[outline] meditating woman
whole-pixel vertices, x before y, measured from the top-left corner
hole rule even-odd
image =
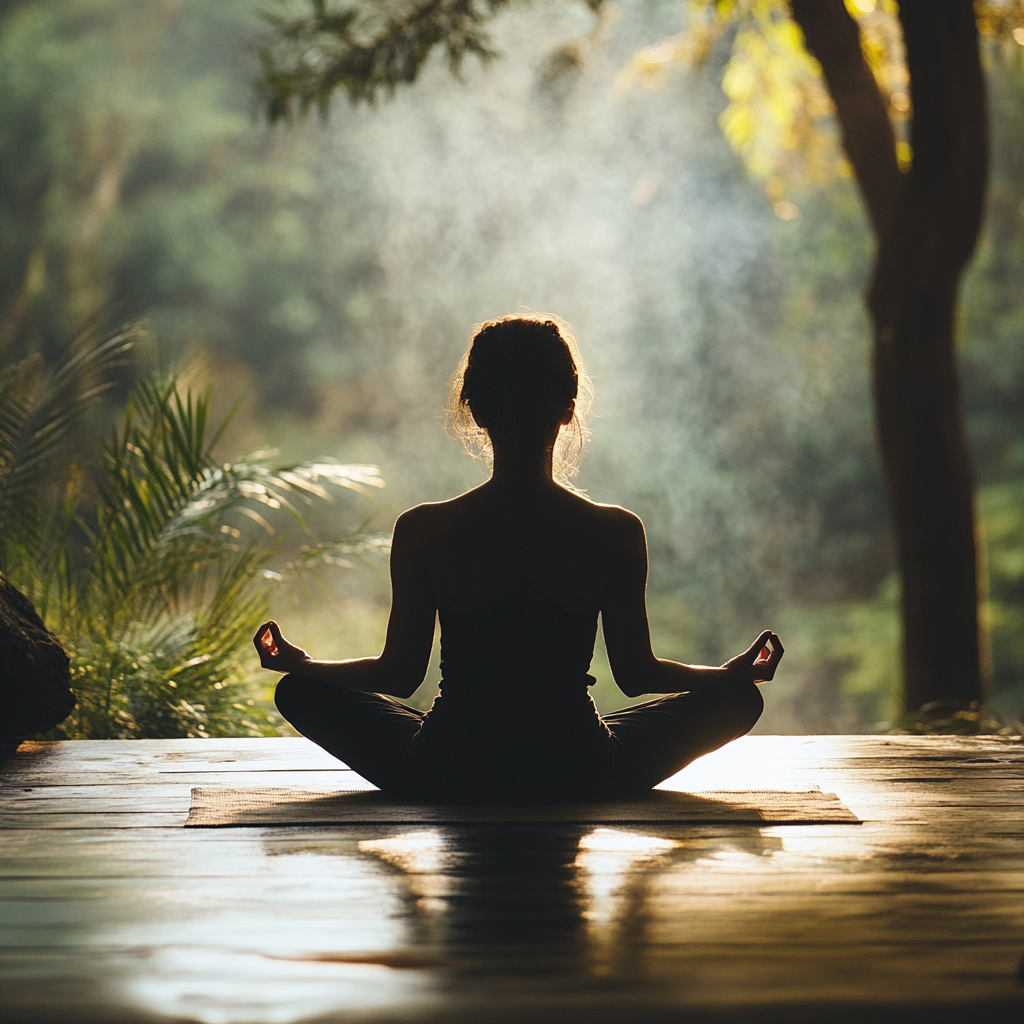
[[[591,387],[567,324],[533,316],[507,316],[479,325],[452,382],[450,420],[466,441],[477,444],[493,466],[489,481],[451,500],[417,506],[402,514],[395,524],[391,555],[392,603],[384,650],[381,656],[336,662],[318,661],[285,639],[275,621],[261,625],[253,640],[264,668],[288,674],[277,684],[276,705],[292,726],[386,792],[409,798],[446,801],[559,800],[627,797],[645,792],[695,759],[750,731],[764,709],[757,683],[772,679],[784,651],[777,635],[765,630],[746,651],[719,667],[687,665],[655,657],[651,647],[645,599],[648,553],[641,519],[623,508],[591,501],[567,484],[581,451]],[[587,690],[596,680],[589,674],[599,614],[614,680],[627,696],[668,695],[601,717]],[[409,698],[425,678],[437,616],[441,622],[441,692],[425,714],[390,698]]]

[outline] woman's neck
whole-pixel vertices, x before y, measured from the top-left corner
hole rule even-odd
[[[518,481],[531,481],[545,483],[553,483],[553,448],[548,448],[536,454],[524,458],[522,453],[516,453],[515,457],[500,447],[495,447],[493,457],[491,480],[496,483],[514,483]]]

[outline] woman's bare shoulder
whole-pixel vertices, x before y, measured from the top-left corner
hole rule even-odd
[[[576,494],[572,495],[592,517],[611,527],[628,531],[643,528],[642,520],[633,512],[619,505],[614,504],[597,502],[585,495]]]
[[[619,505],[596,502],[586,495],[560,488],[561,493],[555,507],[561,506],[560,519],[567,520],[591,536],[599,535],[603,543],[644,541],[644,526],[636,514]],[[426,539],[448,533],[453,528],[465,527],[467,521],[492,510],[493,501],[488,501],[488,493],[482,488],[475,488],[458,496],[442,501],[425,503],[412,507],[399,516],[395,526],[395,532]]]
[[[422,533],[438,526],[449,523],[467,514],[472,514],[477,502],[476,489],[443,501],[421,503],[399,514],[395,524],[395,532]]]

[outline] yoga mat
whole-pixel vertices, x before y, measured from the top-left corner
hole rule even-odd
[[[695,823],[794,824],[859,824],[859,820],[835,795],[818,790],[792,791],[723,791],[692,793],[658,790],[634,800],[615,802],[451,805],[407,802],[385,796],[378,791],[345,792],[286,788],[226,788],[194,787],[187,827],[218,827],[378,824],[422,825],[507,823],[512,824],[652,824]]]

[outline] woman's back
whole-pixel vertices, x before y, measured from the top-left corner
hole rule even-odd
[[[466,610],[494,601],[524,582],[566,612],[596,615],[603,607],[616,558],[621,556],[624,528],[637,517],[617,506],[599,505],[548,480],[523,487],[511,481],[494,480],[450,501],[418,506],[402,516],[406,537],[419,548],[428,572],[438,608],[443,617],[446,610]]]
[[[441,692],[424,719],[415,746],[426,770],[440,790],[454,793],[470,779],[489,793],[509,793],[557,780],[571,792],[583,792],[605,758],[609,735],[588,692],[598,616],[604,605],[626,521],[636,518],[618,507],[598,505],[550,481],[500,477],[458,498],[409,510],[397,528],[406,551],[417,554],[429,578],[441,628]]]
[[[483,782],[487,792],[512,792],[527,782],[535,789],[540,778],[559,779],[578,792],[601,759],[608,735],[588,692],[598,616],[608,589],[617,543],[616,525],[628,512],[595,504],[549,481],[516,484],[499,478],[455,499],[409,510],[399,527],[406,550],[417,552],[429,578],[441,627],[441,692],[425,717],[417,739],[418,754],[440,790],[454,791],[470,777]]]
[[[568,612],[523,580],[500,596],[468,609],[441,609],[441,689],[422,721],[414,744],[423,770],[435,790],[447,792],[475,792],[510,795],[523,790],[536,791],[541,784],[565,786],[578,793],[605,758],[608,733],[587,690],[596,680],[589,673],[596,633],[596,613]]]
[[[549,701],[553,710],[571,711],[584,703],[589,711],[587,687],[595,681],[589,673],[596,635],[596,613],[569,612],[540,592],[525,579],[500,596],[468,609],[451,608],[440,612],[441,636],[441,691],[447,702],[452,698],[477,709],[496,704],[508,704],[510,693],[522,698]]]

